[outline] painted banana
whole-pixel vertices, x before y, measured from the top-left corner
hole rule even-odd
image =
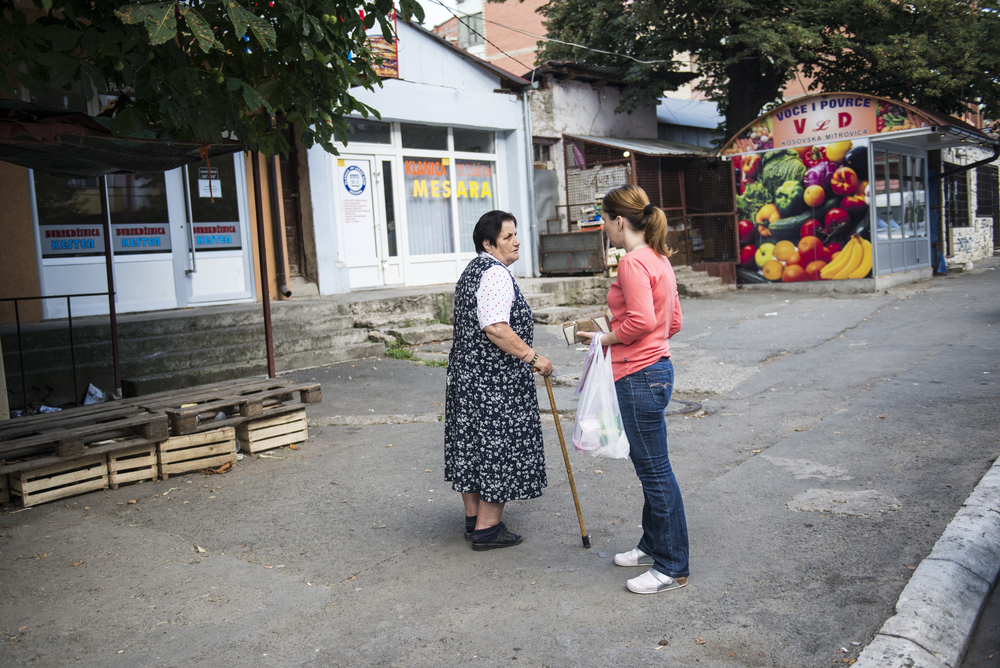
[[[853,236],[847,244],[832,261],[821,269],[821,277],[824,279],[831,279],[847,265],[852,255],[855,240]]]
[[[853,239],[855,242],[852,247],[851,255],[847,265],[840,270],[837,274],[833,276],[833,280],[839,280],[846,279],[861,266],[864,255],[864,246],[858,242],[859,237],[855,236]]]
[[[873,264],[872,255],[873,251],[871,242],[861,238],[860,242],[863,248],[863,257],[861,263],[856,269],[848,275],[848,278],[853,279],[865,278],[871,270]]]

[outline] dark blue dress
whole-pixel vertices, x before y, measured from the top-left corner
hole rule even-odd
[[[497,503],[539,497],[547,484],[541,426],[535,381],[529,364],[502,350],[492,342],[479,327],[476,293],[485,272],[499,262],[492,257],[480,256],[471,261],[456,284],[453,343],[448,362],[445,413],[445,480],[452,483],[453,490],[464,493],[479,493],[481,501]],[[514,280],[515,297],[510,314],[510,325],[516,334],[530,346],[533,341],[533,316],[531,310]]]

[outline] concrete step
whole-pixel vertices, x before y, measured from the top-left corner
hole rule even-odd
[[[391,328],[386,330],[387,334],[403,341],[407,345],[421,345],[427,343],[441,341],[445,341],[453,339],[453,326],[442,324],[430,324],[432,325],[398,328]]]
[[[123,377],[123,396],[131,397],[228,380],[256,376],[267,376],[267,360],[253,360],[255,361],[239,364],[229,364],[199,367],[162,374],[127,377]]]
[[[313,350],[283,355],[275,359],[276,369],[279,373],[340,363],[370,357],[380,357],[384,355],[386,348],[383,343],[366,342],[347,346],[324,350]]]
[[[555,295],[551,293],[522,293],[525,299],[532,310],[540,309],[555,306],[556,302]]]
[[[720,284],[716,285],[709,285],[701,286],[695,289],[689,289],[685,292],[683,294],[688,297],[705,297],[723,293],[732,292],[736,292],[736,285]]]
[[[555,306],[536,310],[533,309],[534,322],[538,324],[559,324],[570,321],[575,319],[579,312],[578,308],[559,306]]]
[[[289,278],[288,285],[289,289],[292,293],[291,299],[305,299],[319,297],[318,285],[309,281],[303,277],[299,276],[294,276]]]

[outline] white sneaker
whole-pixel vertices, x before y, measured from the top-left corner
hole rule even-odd
[[[652,566],[654,563],[653,557],[643,552],[637,548],[626,552],[616,554],[614,560],[616,565],[625,567]]]
[[[686,577],[673,578],[658,572],[654,569],[651,569],[640,576],[627,581],[627,589],[633,593],[642,594],[652,594],[677,589],[686,586],[688,578]]]

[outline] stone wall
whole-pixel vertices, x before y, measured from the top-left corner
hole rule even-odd
[[[973,218],[974,224],[969,227],[955,227],[949,229],[948,247],[951,252],[948,258],[949,264],[964,264],[977,261],[993,255],[994,242],[991,218],[977,218]]]

